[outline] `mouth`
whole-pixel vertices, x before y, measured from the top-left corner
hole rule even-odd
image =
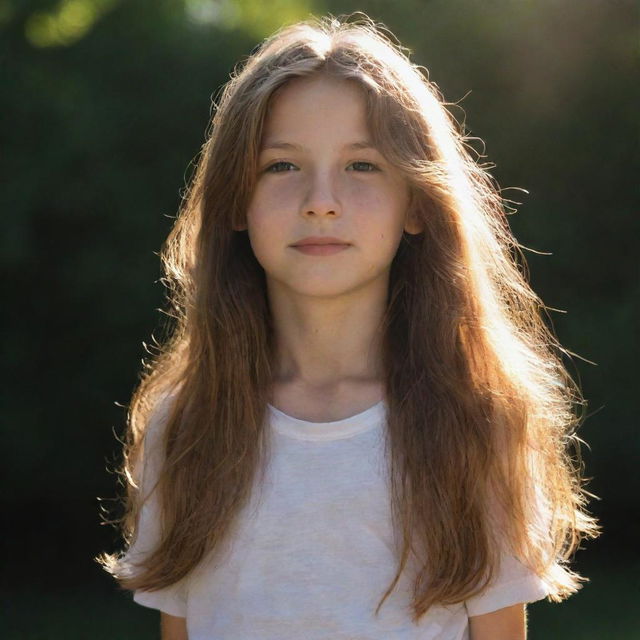
[[[335,237],[308,237],[298,241],[291,245],[292,247],[296,248],[314,246],[344,246],[342,247],[350,246],[350,243]]]
[[[300,253],[311,256],[327,256],[347,250],[351,245],[344,242],[328,242],[316,243],[306,242],[308,243],[291,245],[291,248],[294,249]]]

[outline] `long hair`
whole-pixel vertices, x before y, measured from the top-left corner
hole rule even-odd
[[[471,156],[469,141],[436,87],[386,30],[366,18],[341,21],[331,17],[302,22],[279,30],[235,70],[220,97],[195,172],[161,255],[174,326],[145,372],[130,402],[122,470],[128,491],[121,526],[128,545],[135,539],[141,503],[139,469],[144,456],[144,434],[162,398],[170,398],[162,439],[164,461],[157,485],[164,529],[158,545],[133,574],[122,569],[122,555],[103,554],[97,559],[125,589],[157,590],[181,580],[229,534],[269,456],[264,417],[271,383],[274,339],[263,271],[252,252],[246,231],[240,231],[255,182],[258,151],[270,96],[291,79],[326,74],[355,83],[365,96],[370,133],[384,156],[403,173],[411,189],[411,207],[425,229],[417,235],[404,234],[391,268],[388,301],[383,323],[391,516],[399,536],[397,573],[377,606],[376,613],[396,585],[412,554],[417,561],[411,610],[415,622],[434,604],[454,604],[479,593],[497,573],[501,552],[511,552],[547,582],[550,600],[560,601],[579,589],[585,579],[567,566],[583,537],[597,537],[600,527],[587,511],[577,428],[585,401],[561,361],[565,352],[543,320],[544,305],[528,285],[522,249],[511,234],[499,188],[486,169]]]

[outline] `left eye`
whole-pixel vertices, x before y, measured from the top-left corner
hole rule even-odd
[[[266,171],[274,173],[280,173],[296,169],[292,163],[284,161],[278,161],[267,167]]]
[[[378,170],[376,166],[371,163],[367,162],[358,161],[351,164],[350,166],[354,168],[355,171],[362,172],[369,172]]]

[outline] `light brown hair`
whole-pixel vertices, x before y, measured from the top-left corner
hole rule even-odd
[[[384,29],[367,19],[341,21],[328,17],[299,23],[276,32],[235,72],[222,93],[193,178],[161,255],[175,326],[144,375],[131,400],[122,473],[127,485],[126,512],[121,523],[126,542],[133,543],[142,500],[139,489],[145,430],[161,399],[171,398],[162,440],[165,462],[157,484],[164,528],[158,547],[133,574],[123,571],[121,554],[103,554],[97,559],[127,589],[156,590],[181,580],[229,534],[269,456],[264,420],[272,373],[273,335],[264,275],[242,227],[256,176],[256,163],[266,111],[274,91],[293,78],[325,73],[356,83],[365,94],[370,131],[379,150],[403,173],[411,188],[413,212],[424,225],[422,234],[404,235],[391,268],[388,305],[384,319],[384,357],[388,414],[387,443],[391,474],[390,495],[394,525],[399,532],[398,571],[375,611],[393,590],[412,552],[419,560],[412,609],[415,622],[434,604],[456,604],[480,592],[497,573],[500,553],[507,550],[540,575],[548,584],[551,599],[558,602],[576,591],[584,580],[567,565],[583,537],[597,537],[600,528],[588,513],[576,431],[585,401],[561,362],[564,351],[543,320],[544,305],[528,285],[522,251],[509,229],[499,188],[486,169],[472,157],[468,140],[435,86]]]

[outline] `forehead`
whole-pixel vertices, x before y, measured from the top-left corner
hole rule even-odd
[[[263,143],[276,138],[280,139],[289,137],[302,139],[322,135],[331,135],[337,137],[345,135],[367,137],[369,127],[366,116],[366,101],[363,89],[354,82],[324,74],[291,80],[277,90],[270,100],[264,123]]]

